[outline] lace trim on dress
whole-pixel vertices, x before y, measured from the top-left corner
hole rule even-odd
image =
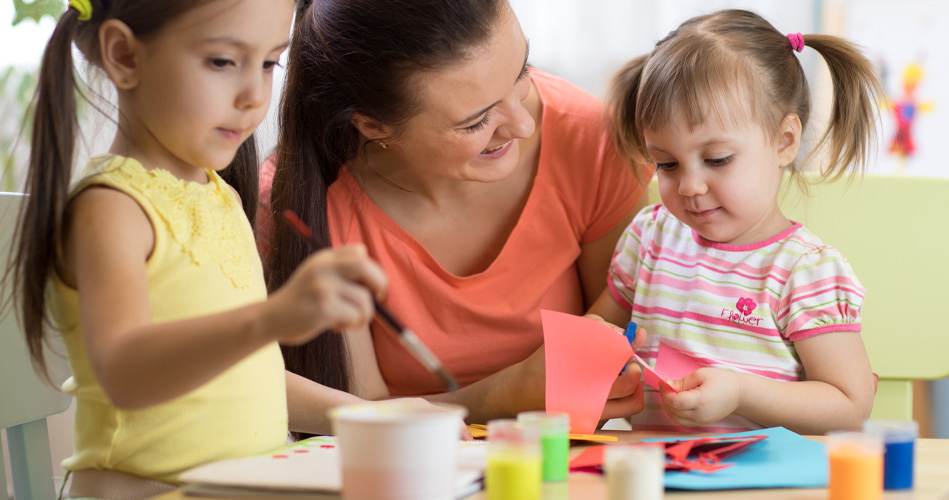
[[[188,254],[195,265],[203,265],[216,262],[223,273],[236,288],[243,289],[251,286],[254,268],[247,251],[248,232],[244,224],[244,213],[227,184],[213,170],[208,170],[209,183],[205,184],[183,180],[162,169],[147,170],[136,160],[120,157],[114,157],[85,185],[94,184],[103,180],[111,180],[120,186],[125,186],[139,192],[152,203],[155,210],[165,223],[171,236]]]

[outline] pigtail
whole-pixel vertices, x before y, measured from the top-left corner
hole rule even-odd
[[[31,134],[31,150],[26,181],[26,191],[29,195],[19,213],[19,224],[15,233],[11,261],[7,271],[8,277],[12,271],[15,304],[34,366],[46,380],[50,381],[43,349],[46,328],[53,323],[47,315],[46,287],[50,274],[63,253],[64,220],[78,127],[76,90],[77,86],[72,51],[72,45],[77,29],[79,12],[71,7],[60,18],[48,43],[40,64],[37,87],[32,105],[33,119]]]
[[[223,169],[219,174],[225,182],[232,186],[237,191],[242,203],[242,207],[256,233],[256,216],[258,208],[259,185],[258,176],[258,169],[259,161],[256,143],[255,134],[252,134],[238,149],[234,158],[227,168]]]
[[[637,107],[637,102],[643,71],[649,58],[647,54],[630,61],[616,73],[612,80],[607,97],[607,111],[612,130],[612,137],[620,156],[626,160],[630,165],[649,163],[649,158],[645,151],[641,131],[636,123]],[[639,168],[633,168],[634,173],[641,184],[645,184],[644,180],[639,178]]]
[[[880,80],[872,62],[863,55],[855,45],[838,37],[823,35],[804,35],[805,46],[816,50],[824,59],[830,72],[833,89],[832,110],[827,129],[822,135],[814,150],[827,146],[828,162],[823,170],[822,180],[836,180],[849,171],[861,174],[865,172],[876,143],[877,134],[878,104],[883,94]]]

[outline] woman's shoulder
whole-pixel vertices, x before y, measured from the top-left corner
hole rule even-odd
[[[543,105],[545,116],[549,114],[570,116],[574,118],[602,123],[604,119],[604,106],[601,100],[589,92],[561,77],[553,75],[544,71],[532,68],[531,77],[540,95]]]

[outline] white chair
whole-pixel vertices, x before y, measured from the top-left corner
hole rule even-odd
[[[43,382],[33,368],[23,336],[12,307],[7,306],[0,315],[0,429],[6,430],[10,455],[14,498],[18,500],[50,500],[56,498],[56,492],[46,418],[66,410],[71,398]],[[0,263],[6,268],[19,205],[26,197],[13,193],[0,193]],[[55,382],[62,382],[69,373],[61,344],[53,343],[47,355],[51,376]],[[3,456],[0,452],[0,498],[8,500],[8,490],[3,469]],[[0,303],[6,304],[10,292],[9,285],[5,284],[0,292]]]

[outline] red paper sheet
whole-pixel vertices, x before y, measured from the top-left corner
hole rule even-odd
[[[758,435],[738,437],[721,437],[693,438],[667,442],[653,442],[642,445],[665,446],[666,470],[695,471],[709,473],[725,468],[732,467],[732,463],[722,463],[721,459],[743,450],[752,444],[765,439],[767,435]],[[568,463],[571,470],[602,471],[606,447],[618,445],[602,445],[589,447]]]
[[[626,337],[604,324],[588,318],[549,310],[541,310],[545,344],[546,376],[546,410],[552,412],[565,412],[570,414],[571,433],[592,434],[596,428],[611,387],[622,367],[632,358],[642,366],[645,383],[657,389],[661,385],[673,391],[679,392],[664,380],[682,378],[703,365],[671,347],[660,344],[656,368],[652,368],[634,352]]]
[[[550,412],[567,412],[570,417],[570,433],[589,434],[595,432],[613,382],[632,355],[632,349],[625,337],[602,323],[583,317],[547,310],[541,310],[544,334],[546,369],[546,410]]]

